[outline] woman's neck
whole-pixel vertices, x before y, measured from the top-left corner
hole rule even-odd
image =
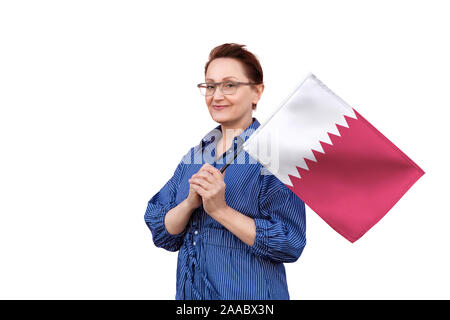
[[[221,124],[222,134],[222,139],[224,142],[228,142],[233,140],[234,138],[240,134],[247,128],[251,125],[253,121],[252,117],[249,118],[251,119],[245,119],[239,123],[237,124]]]

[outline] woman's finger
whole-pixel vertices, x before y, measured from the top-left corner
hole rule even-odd
[[[214,184],[216,179],[214,175],[210,172],[206,170],[202,170],[197,173],[197,177],[202,178],[211,184]]]
[[[205,164],[204,164],[196,175],[199,175],[201,172],[206,174],[214,179],[214,184],[217,180],[218,181],[224,182],[225,171],[224,173],[221,173],[218,169],[207,163]],[[211,183],[211,180],[209,180],[207,181]]]
[[[194,178],[196,177],[189,179],[189,183],[197,185],[202,187],[203,189],[208,190],[214,185],[205,180],[200,178]]]
[[[217,168],[211,167],[205,167],[205,169],[204,170],[211,174],[214,178],[219,180],[223,180],[224,178],[225,170],[223,174]]]
[[[191,184],[191,186],[201,197],[205,196],[205,195],[207,191],[200,186],[196,184]]]

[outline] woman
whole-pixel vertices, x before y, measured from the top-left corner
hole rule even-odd
[[[262,68],[256,57],[241,45],[229,43],[213,48],[205,67],[205,83],[198,85],[205,99],[210,114],[213,120],[220,124],[203,138],[198,146],[192,147],[177,167],[171,179],[149,200],[145,216],[145,220],[152,233],[155,245],[171,251],[179,250],[177,266],[176,299],[290,299],[283,262],[295,262],[301,254],[306,243],[305,232],[305,203],[294,194],[279,180],[242,150],[222,175],[220,169],[261,124],[252,115],[264,89]]]

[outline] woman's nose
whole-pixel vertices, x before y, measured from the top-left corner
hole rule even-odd
[[[224,96],[220,87],[217,87],[213,95],[213,98],[216,99],[223,99],[223,95]]]

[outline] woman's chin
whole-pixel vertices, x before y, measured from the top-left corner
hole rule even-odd
[[[211,115],[214,121],[219,122],[225,122],[229,121],[232,117],[231,114],[225,113],[227,112],[212,110]]]

